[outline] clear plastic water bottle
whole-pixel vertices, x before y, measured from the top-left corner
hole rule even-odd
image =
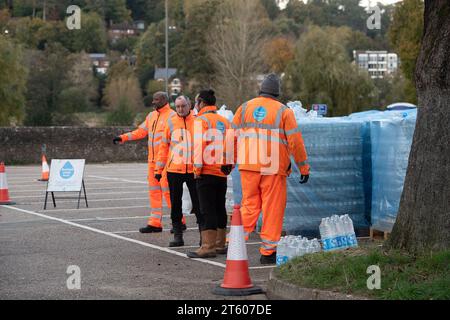
[[[338,216],[334,215],[330,218],[330,227],[332,234],[332,241],[331,239],[332,245],[332,250],[336,250],[340,249],[341,245],[341,243],[339,239],[339,233],[337,223]]]
[[[351,219],[348,214],[345,214],[343,220],[344,229],[346,234],[347,242],[349,247],[358,247],[356,235],[354,229],[353,223]]]
[[[322,251],[321,250],[321,245],[318,239],[317,238],[313,238],[315,239],[312,239],[312,244],[314,251],[313,251],[314,253]]]
[[[339,241],[341,245],[340,248],[344,249],[349,247],[347,239],[347,233],[345,228],[344,221],[345,220],[344,215],[342,215],[338,217],[337,222],[337,226]]]
[[[335,250],[336,248],[336,244],[334,240],[334,229],[332,225],[331,219],[329,217],[325,218],[322,218],[319,228],[324,251],[328,251]]]
[[[287,262],[288,261],[287,250],[287,239],[284,237],[282,237],[279,242],[277,247],[276,260],[276,265],[279,266]]]

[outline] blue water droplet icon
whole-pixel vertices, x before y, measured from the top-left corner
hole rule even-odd
[[[70,162],[68,160],[61,169],[60,172],[60,176],[64,179],[68,179],[72,177],[74,173],[74,168]]]

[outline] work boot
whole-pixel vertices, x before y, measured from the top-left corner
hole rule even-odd
[[[219,254],[226,254],[227,252],[227,247],[225,242],[226,238],[226,229],[222,229],[218,228],[217,230],[216,247],[216,253]]]
[[[261,255],[260,259],[260,263],[263,264],[276,264],[276,252],[274,252],[270,255]]]
[[[201,232],[202,243],[201,247],[197,250],[193,252],[188,252],[187,255],[190,258],[205,258],[216,257],[216,252],[215,248],[217,235],[217,230],[205,230]]]
[[[177,247],[184,246],[183,236],[182,231],[183,233],[182,227],[182,223],[176,224],[174,223],[173,227],[174,231],[174,240],[169,243],[169,247]]]
[[[162,227],[156,227],[149,225],[145,226],[147,227],[141,228],[139,229],[140,233],[155,233],[162,232]]]
[[[187,228],[186,224],[182,224],[182,231],[188,230],[187,229]],[[170,230],[170,233],[173,234],[174,233],[174,229],[173,226]]]

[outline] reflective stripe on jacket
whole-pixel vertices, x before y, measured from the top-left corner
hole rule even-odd
[[[168,118],[166,127],[163,133],[161,146],[160,144],[155,170],[156,175],[161,173],[165,166],[168,172],[177,173],[193,173],[193,148],[194,126],[194,122],[195,118],[191,111],[188,116],[184,118],[176,114]]]
[[[229,121],[225,118],[217,114],[217,106],[206,106],[200,110],[195,120],[194,135],[194,173],[197,175],[205,174],[206,175],[213,175],[222,177],[226,177],[221,171],[221,167],[225,162],[224,151],[226,132],[231,126]]]
[[[165,106],[148,114],[146,118],[142,124],[135,130],[121,135],[122,140],[123,142],[142,139],[148,136],[148,162],[154,165],[156,161],[160,145],[162,140],[163,132],[167,124],[168,118],[176,113],[170,107],[168,103]]]

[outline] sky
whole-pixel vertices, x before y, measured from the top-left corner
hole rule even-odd
[[[369,2],[370,1],[372,5],[375,5],[377,1],[385,5],[390,4],[391,4],[402,1],[403,0],[361,0],[360,5],[365,6],[367,6]],[[279,7],[283,9],[286,5],[289,0],[279,0]],[[304,0],[302,0],[305,2],[308,2]]]

